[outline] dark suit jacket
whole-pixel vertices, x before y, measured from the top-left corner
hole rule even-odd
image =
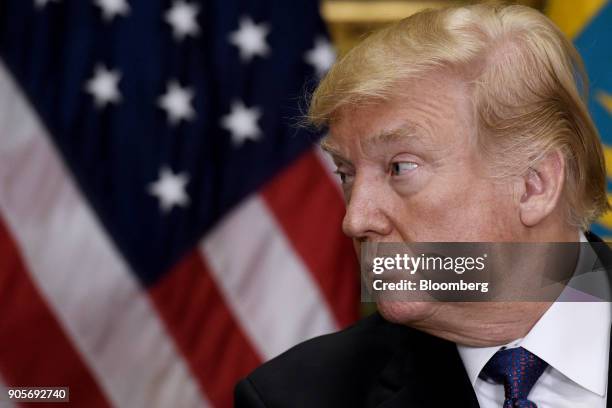
[[[403,408],[475,408],[479,405],[457,350],[456,344],[424,333],[408,327],[387,322],[377,313],[342,331],[313,339],[300,344],[257,369],[245,379],[237,384],[235,392],[235,407],[240,408],[356,407]],[[607,408],[612,408],[611,379],[609,376]],[[600,240],[591,234],[586,237],[591,241]]]

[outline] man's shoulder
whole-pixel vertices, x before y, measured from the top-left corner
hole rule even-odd
[[[347,366],[360,366],[364,361],[369,365],[373,359],[383,358],[404,340],[409,338],[414,329],[388,322],[376,313],[359,321],[355,324],[343,330],[330,334],[320,336],[301,343],[292,348],[258,368],[250,376],[256,379],[269,376],[277,371],[283,371],[289,367],[306,371],[317,371],[321,369],[330,370],[335,368],[341,370]]]
[[[351,400],[363,401],[365,394],[380,372],[401,346],[405,347],[409,345],[413,336],[418,336],[416,330],[403,326],[387,322],[377,313],[344,330],[305,341],[259,367],[236,387],[236,406],[253,407],[251,406],[269,407],[282,406],[289,401],[299,402],[300,406],[333,406],[334,398],[340,398],[336,402],[343,406]],[[261,405],[253,404],[253,399],[260,399]]]

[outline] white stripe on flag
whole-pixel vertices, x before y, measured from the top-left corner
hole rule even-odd
[[[122,407],[209,406],[159,319],[149,299],[114,248],[92,212],[73,184],[45,131],[4,67],[0,63],[0,210],[21,252],[29,272],[54,312],[113,404]]]
[[[301,341],[322,334],[337,330],[337,326],[311,275],[288,243],[282,231],[259,196],[255,195],[248,199],[224,219],[200,244],[201,253],[210,265],[211,272],[227,303],[262,357],[268,360]]]
[[[6,383],[0,375],[0,408],[13,408],[17,406],[11,401],[10,401],[8,396]]]

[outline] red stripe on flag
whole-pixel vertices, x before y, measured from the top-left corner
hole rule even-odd
[[[359,281],[358,266],[351,241],[341,232],[341,222],[345,212],[344,206],[336,188],[322,166],[314,151],[310,151],[297,160],[265,186],[261,193],[267,204],[281,225],[293,246],[317,281],[325,298],[331,307],[339,325],[343,327],[355,321],[358,317],[359,293]]]
[[[27,272],[18,250],[1,219],[0,220],[0,368],[7,386],[70,386],[70,403],[75,406],[98,407],[110,406],[88,369],[54,317]],[[36,403],[31,406],[57,406],[57,404],[44,404]]]
[[[259,365],[261,361],[227,307],[210,274],[204,261],[197,251],[193,251],[174,267],[168,275],[149,290],[152,298],[170,332],[211,402],[217,407],[232,407],[233,391],[235,383]]]

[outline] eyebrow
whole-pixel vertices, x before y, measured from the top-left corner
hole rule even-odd
[[[319,143],[320,148],[326,152],[330,154],[338,156],[342,156],[340,152],[340,149],[335,146],[334,143],[330,141],[330,135],[328,134],[321,139]]]
[[[391,144],[399,142],[403,142],[410,139],[414,139],[417,135],[418,131],[416,126],[410,123],[405,123],[394,129],[382,132],[366,139],[364,142],[364,149],[370,149],[377,145],[384,144]]]
[[[404,141],[415,138],[419,132],[417,126],[409,122],[405,122],[400,126],[394,129],[383,131],[373,136],[367,138],[364,142],[364,149],[369,150],[380,144],[391,144]],[[337,147],[331,139],[331,135],[327,135],[320,140],[319,144],[322,149],[330,154],[337,156],[342,157],[341,149]]]

